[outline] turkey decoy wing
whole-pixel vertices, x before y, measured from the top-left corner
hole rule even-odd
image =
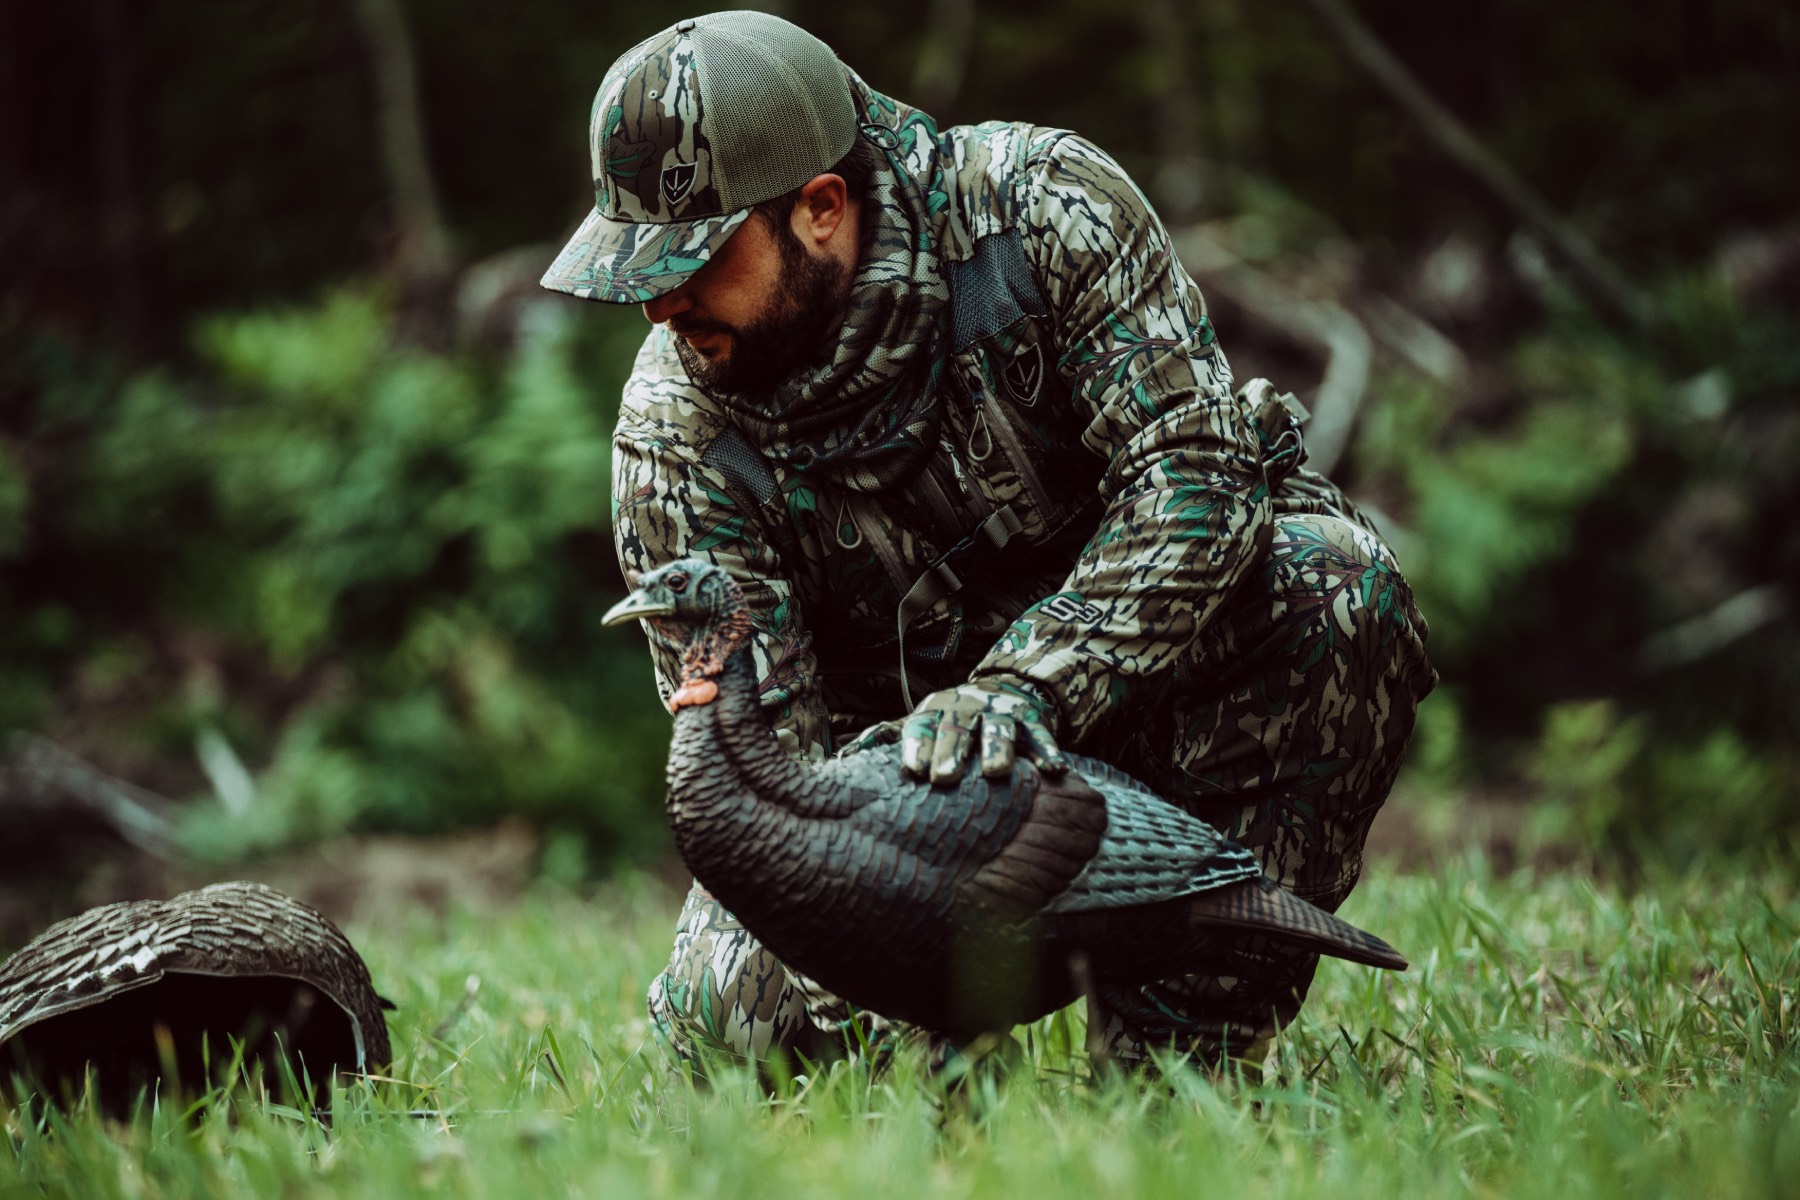
[[[890,882],[856,879],[856,891],[931,909],[954,917],[958,922],[1017,923],[1037,917],[1087,869],[1101,847],[1108,821],[1105,797],[1074,772],[1052,778],[1022,758],[1007,777],[990,780],[972,770],[951,786],[913,780],[902,772],[898,750],[880,746],[823,766],[819,774],[831,785],[869,790],[875,799],[859,808],[849,822],[854,835],[897,852],[880,858],[904,873],[901,887],[864,892],[866,884]],[[880,791],[870,786],[876,779],[886,783]]]
[[[1047,906],[1047,913],[1059,914],[1142,906],[1183,898],[1262,876],[1255,854],[1230,841],[1211,826],[1156,795],[1136,779],[1099,760],[1070,755],[1072,774],[1078,772],[1103,794],[1109,820],[1105,835],[1089,866]]]
[[[1043,969],[1037,918],[1048,903],[1077,877],[1100,845],[1106,819],[1104,798],[1078,778],[1049,779],[1023,760],[1004,778],[989,780],[971,771],[953,785],[935,786],[903,776],[897,753],[878,748],[807,772],[807,789],[828,792],[831,818],[809,820],[793,830],[804,851],[784,847],[764,864],[788,875],[785,882],[765,873],[753,881],[722,873],[701,879],[781,960],[836,994],[894,1018],[943,1031],[973,1033],[1007,1026],[1036,1013]]]

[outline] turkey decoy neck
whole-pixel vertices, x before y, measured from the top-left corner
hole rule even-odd
[[[801,848],[817,846],[820,830],[847,816],[868,799],[867,793],[828,784],[819,772],[785,754],[761,707],[757,675],[748,645],[738,647],[717,679],[717,699],[685,706],[676,713],[667,769],[666,815],[681,857],[699,881],[733,913],[751,908],[776,923],[803,918],[807,892],[792,883],[791,874],[817,865]]]
[[[698,560],[679,560],[642,575],[631,594],[602,618],[608,625],[639,617],[683,646],[681,684],[667,702],[676,719],[669,761],[668,815],[683,857],[710,888],[718,877],[707,869],[717,853],[730,859],[745,838],[763,837],[778,845],[790,834],[789,821],[836,817],[843,798],[822,784],[809,769],[786,756],[761,709],[757,677],[749,646],[750,618],[742,592],[724,569]]]

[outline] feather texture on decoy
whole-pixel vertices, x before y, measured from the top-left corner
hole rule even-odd
[[[1106,763],[1073,755],[1066,774],[1049,776],[1021,757],[1007,777],[990,779],[971,771],[953,785],[934,786],[902,773],[897,747],[879,746],[815,766],[785,756],[762,713],[748,647],[749,619],[740,589],[722,568],[686,559],[649,572],[605,620],[645,619],[683,647],[683,676],[667,703],[676,716],[668,769],[667,811],[678,849],[698,880],[783,962],[858,1006],[953,1036],[969,1036],[1032,1020],[1076,998],[1082,986],[1147,983],[1198,971],[1226,940],[1252,932],[1367,965],[1403,970],[1407,962],[1387,943],[1277,888],[1264,877],[1253,854]]]
[[[282,1082],[277,1064],[284,1058],[297,1078],[323,1085],[334,1072],[371,1072],[386,1065],[391,1051],[382,1008],[365,964],[338,928],[312,908],[267,885],[233,881],[185,893],[166,901],[136,901],[102,906],[53,925],[0,966],[0,1080],[10,1071],[31,1079],[52,1095],[76,1091],[91,1068],[103,1103],[113,1112],[125,1110],[139,1091],[155,1081],[204,1088],[220,1064],[232,1060],[232,1038],[243,1043],[245,1062],[261,1062],[270,1085]]]

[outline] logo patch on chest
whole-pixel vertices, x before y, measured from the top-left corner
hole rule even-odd
[[[1003,382],[1013,399],[1022,405],[1030,406],[1036,403],[1043,382],[1044,372],[1044,360],[1041,344],[1034,342],[1023,347],[1005,366],[1001,372]]]
[[[690,194],[696,177],[697,163],[677,163],[663,169],[660,179],[661,192],[664,198],[671,206],[678,204]]]

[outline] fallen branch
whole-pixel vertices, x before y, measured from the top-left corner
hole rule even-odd
[[[1461,384],[1469,374],[1468,362],[1460,347],[1424,319],[1386,296],[1372,295],[1359,307],[1375,339],[1420,372],[1438,383],[1451,387]]]
[[[1474,176],[1484,187],[1538,234],[1567,267],[1575,283],[1603,306],[1644,331],[1656,324],[1656,315],[1639,290],[1601,254],[1588,237],[1555,210],[1496,155],[1481,144],[1462,122],[1435,100],[1413,74],[1375,36],[1343,0],[1309,0],[1349,54],[1414,119],[1437,148]]]
[[[20,830],[52,825],[76,834],[93,833],[108,835],[154,857],[165,860],[175,853],[174,829],[167,815],[168,800],[107,774],[44,738],[23,734],[15,739],[13,760],[0,766],[0,821],[7,822],[16,838]]]
[[[1707,657],[1746,636],[1789,615],[1791,606],[1782,588],[1770,583],[1743,590],[1706,612],[1651,635],[1641,646],[1638,655],[1639,670],[1646,675],[1690,664]]]

